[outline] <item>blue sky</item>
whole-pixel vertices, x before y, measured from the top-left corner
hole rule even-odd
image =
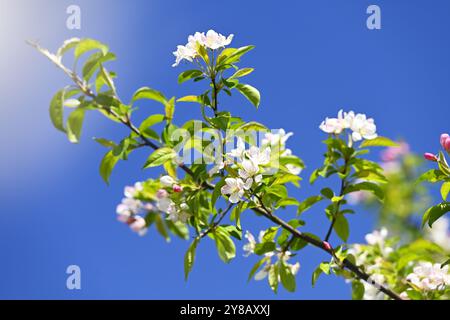
[[[0,0],[0,35],[4,44],[0,53],[1,79],[0,156],[0,257],[0,298],[76,298],[201,299],[309,299],[314,298],[345,299],[350,297],[350,287],[339,278],[321,278],[314,289],[310,286],[311,273],[320,262],[329,258],[313,249],[305,249],[298,256],[302,267],[298,275],[298,292],[291,294],[281,290],[275,297],[265,282],[246,282],[248,272],[256,260],[242,257],[240,249],[236,260],[226,266],[219,260],[212,242],[207,240],[200,244],[194,269],[188,282],[184,282],[182,260],[188,243],[176,239],[167,245],[154,231],[141,239],[115,220],[115,207],[122,197],[123,186],[157,175],[158,171],[140,169],[147,154],[142,150],[117,167],[108,188],[98,175],[98,164],[105,150],[90,139],[94,136],[119,139],[127,131],[95,114],[88,114],[81,145],[70,145],[64,136],[52,128],[48,115],[48,104],[54,92],[69,83],[63,74],[24,43],[26,39],[37,40],[54,51],[64,39],[75,36],[96,38],[108,44],[118,57],[112,68],[120,75],[117,81],[120,96],[127,100],[137,88],[146,85],[176,96],[199,92],[199,85],[177,85],[176,76],[184,67],[172,68],[174,47],[186,42],[187,35],[212,28],[224,34],[235,33],[234,46],[254,44],[257,48],[244,58],[241,65],[257,69],[247,80],[261,91],[261,106],[258,112],[242,98],[228,99],[225,107],[237,115],[264,123],[271,128],[284,128],[295,133],[288,146],[304,159],[308,167],[305,177],[322,162],[324,136],[317,126],[325,116],[334,116],[340,108],[363,112],[376,119],[380,135],[406,139],[416,152],[437,151],[439,134],[449,130],[450,81],[449,2],[444,0],[426,1],[405,1],[324,0],[263,2],[230,0],[226,2],[186,1],[24,1]],[[370,213],[360,211],[350,218],[352,228],[350,241],[359,242],[373,227],[375,219]],[[70,291],[65,288],[66,267],[72,264],[80,265],[82,273],[82,291]],[[65,29],[66,9],[69,4],[78,4],[82,11],[81,31]],[[380,5],[382,14],[382,29],[371,31],[366,28],[366,7],[371,4]],[[324,214],[319,210],[306,213],[308,231],[324,233]],[[255,232],[264,224],[250,213],[242,217],[245,227]],[[199,113],[190,106],[180,106],[176,113],[180,123]],[[302,189],[293,192],[301,199],[318,191],[305,183]],[[140,115],[162,111],[150,104],[139,111]],[[293,212],[285,211],[280,215],[287,219]]]

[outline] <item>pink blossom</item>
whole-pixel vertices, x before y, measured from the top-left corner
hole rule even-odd
[[[436,155],[427,152],[427,153],[424,154],[424,158],[427,160],[435,162],[439,161],[438,160],[436,156]]]
[[[449,134],[445,133],[441,135],[440,139],[440,143],[443,148],[448,152],[450,152],[450,138]]]

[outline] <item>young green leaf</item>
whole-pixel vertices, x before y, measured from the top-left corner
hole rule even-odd
[[[399,147],[398,143],[397,143],[393,141],[388,138],[379,136],[377,138],[369,140],[364,140],[360,145],[361,148],[368,147]]]
[[[104,54],[102,55],[106,55],[109,49],[106,45],[96,40],[87,38],[79,41],[75,48],[74,54],[76,59],[77,59],[83,54],[89,51],[95,50],[99,50]]]
[[[293,274],[291,269],[285,262],[281,261],[279,266],[280,270],[280,279],[283,286],[287,291],[291,292],[295,292],[296,286],[296,280],[294,274]]]
[[[84,121],[85,109],[86,108],[79,108],[75,109],[69,116],[67,120],[67,134],[68,138],[71,143],[78,143],[81,133],[83,122]]]
[[[101,176],[106,183],[109,184],[109,180],[111,173],[119,159],[118,157],[114,156],[113,151],[111,150],[106,153],[101,162],[99,170]]]
[[[178,83],[181,84],[186,81],[188,80],[197,78],[202,76],[203,74],[203,72],[199,70],[193,69],[195,70],[188,70],[181,73],[178,77]]]
[[[188,276],[192,269],[195,259],[195,254],[197,246],[199,241],[196,237],[193,242],[190,245],[185,255],[184,260],[184,268],[185,280],[187,280]]]
[[[153,152],[149,157],[146,162],[144,166],[144,168],[159,166],[163,164],[167,161],[169,161],[176,157],[176,152],[171,148],[165,147],[161,147]]]
[[[238,84],[234,87],[244,96],[257,108],[259,107],[260,101],[260,95],[259,91],[255,88],[247,84]]]
[[[136,101],[142,99],[148,99],[153,100],[159,102],[164,105],[168,102],[164,95],[160,92],[156,90],[152,89],[148,87],[142,87],[135,92],[132,98],[131,103],[132,104]]]
[[[217,227],[213,232],[213,237],[215,241],[217,250],[220,258],[226,263],[230,262],[235,256],[236,254],[236,250],[234,242],[233,242],[228,233],[228,232],[221,227]]]

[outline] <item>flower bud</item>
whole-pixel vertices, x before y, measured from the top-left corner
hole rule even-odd
[[[424,156],[425,159],[430,161],[437,162],[438,160],[436,156],[437,155],[435,155],[431,153],[425,153]]]
[[[129,224],[130,227],[133,231],[138,232],[142,230],[146,227],[146,224],[145,219],[139,216],[137,216],[133,219],[135,220]]]
[[[179,185],[174,185],[173,187],[173,191],[177,193],[179,193],[183,191],[183,188]]]
[[[328,251],[330,251],[332,249],[330,244],[326,241],[323,241],[323,247]]]
[[[446,134],[442,134],[440,138],[440,143],[443,148],[448,152],[450,152],[450,135],[445,133]]]
[[[156,194],[156,197],[159,199],[167,198],[168,196],[168,192],[164,189],[159,189]]]
[[[175,180],[171,177],[167,175],[160,177],[160,183],[165,187],[171,187],[175,182]]]

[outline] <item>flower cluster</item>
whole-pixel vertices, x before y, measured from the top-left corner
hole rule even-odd
[[[294,263],[296,264],[291,264],[287,262],[293,255],[290,251],[284,250],[278,248],[274,251],[268,252],[264,254],[265,258],[267,259],[263,267],[255,274],[254,279],[258,281],[258,280],[262,280],[267,277],[269,272],[273,265],[272,258],[276,256],[277,260],[282,260],[291,271],[293,275],[297,274],[300,268],[299,262]],[[260,231],[257,242],[253,234],[246,230],[245,237],[249,242],[243,246],[244,256],[247,257],[252,254],[253,254],[257,243],[261,243],[263,241],[264,231]]]
[[[176,58],[176,62],[172,65],[173,67],[178,66],[181,61],[184,60],[191,62],[199,55],[199,46],[201,46],[208,49],[215,50],[222,48],[230,44],[233,38],[233,34],[226,37],[218,33],[213,30],[209,30],[206,34],[204,33],[196,32],[195,34],[188,37],[188,43],[185,45],[178,45],[177,50],[173,53]]]
[[[134,198],[137,194],[139,192],[143,190],[142,182],[138,182],[133,186],[126,186],[124,189],[124,194],[125,198],[123,198],[121,203],[117,206],[116,211],[118,215],[118,220],[129,225],[132,230],[140,235],[144,235],[147,230],[146,221],[140,214],[146,211],[150,211],[154,209],[152,204],[143,202]]]
[[[162,188],[159,189],[156,194],[156,207],[161,211],[167,215],[168,219],[174,222],[180,221],[184,223],[188,220],[190,216],[189,212],[189,206],[185,202],[181,194],[182,194],[183,189],[171,176],[165,175],[160,178],[160,184]]]
[[[433,264],[430,262],[425,262],[421,261],[414,267],[413,272],[407,276],[407,281],[414,287],[422,291],[439,290],[445,289],[445,287],[450,285],[450,281],[449,266],[447,265],[441,268],[441,265],[437,263]]]
[[[261,142],[261,147],[251,146],[247,150],[243,139],[239,137],[237,140],[237,147],[226,154],[227,160],[224,162],[221,161],[210,170],[210,174],[214,174],[223,169],[226,164],[233,164],[237,170],[238,176],[234,177],[226,177],[225,184],[221,189],[221,194],[229,196],[230,203],[236,203],[242,200],[244,193],[253,187],[257,187],[261,182],[263,178],[263,174],[268,172],[268,166],[271,162],[271,158],[274,152],[278,152],[282,156],[290,156],[292,153],[290,149],[286,149],[285,145],[287,140],[293,133],[286,133],[284,129],[280,129],[275,132],[265,133],[264,137]],[[286,166],[290,173],[296,175],[300,174],[302,168],[288,163]]]
[[[385,258],[386,258],[393,252],[393,248],[386,244],[386,240],[388,236],[388,231],[385,227],[379,230],[375,230],[371,233],[368,234],[364,237],[368,245],[354,244],[347,252],[355,257],[355,261],[357,265],[368,265],[366,271],[370,276],[371,279],[380,284],[382,284],[386,282],[385,276],[380,273]],[[377,300],[384,299],[385,295],[379,292],[377,288],[368,283],[364,282],[363,283],[365,289],[363,299],[366,300]],[[367,249],[367,245],[374,247],[379,253],[377,257],[371,256],[371,251]]]
[[[368,117],[364,114],[356,114],[352,111],[348,112],[343,112],[343,110],[340,110],[337,118],[327,118],[320,124],[319,128],[324,132],[337,135],[341,134],[344,130],[348,129],[352,131],[351,136],[352,141],[356,142],[364,139],[369,140],[377,138],[376,127],[373,119]]]
[[[440,137],[440,144],[445,151],[450,154],[450,135],[446,133],[442,133]],[[429,152],[424,153],[424,159],[431,161],[436,162],[438,161],[438,157],[434,154]]]

